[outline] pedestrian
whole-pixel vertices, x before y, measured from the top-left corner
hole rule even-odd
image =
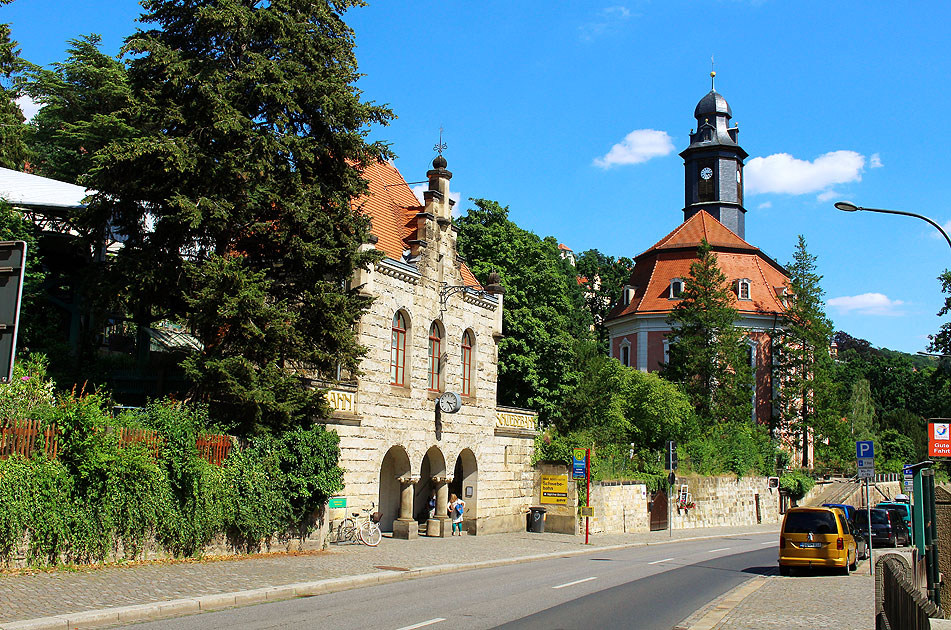
[[[457,531],[461,537],[462,531],[462,525],[465,502],[455,494],[451,494],[448,509],[449,516],[452,518],[452,535],[456,535]]]
[[[435,518],[436,503],[437,503],[435,490],[431,491],[431,496],[428,503],[428,518]]]

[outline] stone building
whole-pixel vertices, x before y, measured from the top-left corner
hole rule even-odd
[[[733,111],[723,96],[712,89],[698,102],[694,114],[698,128],[690,133],[690,144],[680,155],[684,160],[685,191],[684,222],[650,248],[634,258],[635,266],[619,302],[607,319],[611,355],[622,363],[644,371],[660,371],[667,362],[671,328],[666,319],[677,303],[701,241],[706,239],[717,257],[718,264],[731,283],[735,308],[738,312],[737,326],[745,330],[755,384],[751,393],[753,422],[768,423],[773,415],[774,400],[778,392],[773,366],[773,334],[781,325],[787,299],[788,276],[784,268],[756,247],[745,241],[745,209],[743,205],[743,161],[748,155],[737,143],[739,129],[729,126]],[[789,435],[782,435],[785,447],[798,455],[795,442]]]
[[[457,252],[449,185],[452,174],[440,154],[427,174],[429,182],[422,207],[398,170],[388,162],[373,163],[364,172],[370,192],[353,203],[371,218],[371,244],[385,257],[370,270],[357,272],[352,285],[375,298],[370,309],[356,325],[359,342],[368,349],[357,378],[339,380],[326,395],[336,411],[326,423],[340,435],[348,512],[375,504],[382,513],[381,528],[402,539],[422,534],[448,536],[447,499],[451,492],[465,499],[464,529],[472,534],[523,529],[532,494],[532,459],[537,415],[527,410],[500,407],[496,405],[497,343],[501,337],[503,298],[497,285],[482,286]],[[429,500],[434,495],[437,503],[432,519],[429,513]]]

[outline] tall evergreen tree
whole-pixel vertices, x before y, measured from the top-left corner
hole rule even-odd
[[[865,379],[860,379],[853,387],[850,400],[848,417],[850,424],[850,429],[854,440],[868,440],[873,438],[876,413],[872,398],[869,382]]]
[[[22,169],[27,159],[27,149],[24,140],[26,129],[24,116],[16,100],[20,95],[19,80],[27,63],[21,58],[17,43],[11,39],[11,32],[9,24],[0,24],[0,167],[18,170]]]
[[[101,52],[99,35],[91,34],[69,42],[68,57],[65,62],[53,63],[51,70],[32,65],[25,75],[23,90],[41,107],[31,122],[29,140],[33,172],[50,178],[76,183],[82,175],[91,170],[96,153],[109,143],[129,139],[136,134],[128,118],[132,115],[132,95],[125,66],[122,62]]]
[[[107,145],[97,156],[87,184],[98,191],[83,218],[91,237],[108,229],[119,234],[124,246],[105,265],[103,300],[111,294],[122,298],[115,306],[130,314],[140,330],[161,319],[187,323],[202,344],[184,363],[192,399],[209,403],[216,417],[233,419],[240,433],[260,432],[305,424],[313,414],[326,412],[321,395],[303,388],[300,371],[331,373],[337,365],[356,370],[363,349],[357,345],[352,325],[369,303],[346,283],[356,268],[369,264],[377,254],[359,251],[368,238],[368,221],[351,202],[367,189],[359,167],[391,154],[385,144],[365,141],[371,124],[385,124],[394,116],[387,107],[362,102],[358,88],[353,33],[341,17],[357,0],[274,0],[265,3],[240,0],[144,0],[142,22],[154,28],[138,31],[126,40],[136,136]]]
[[[787,267],[789,273],[787,304],[784,315],[784,328],[777,333],[775,348],[775,363],[780,381],[780,425],[799,433],[804,465],[808,465],[810,459],[808,434],[817,427],[819,419],[829,419],[829,395],[832,361],[829,350],[834,327],[824,312],[823,290],[820,284],[822,277],[817,272],[816,257],[808,253],[805,238],[800,234],[793,260]]]
[[[745,337],[740,329],[735,326],[737,312],[733,305],[733,294],[709,244],[704,240],[698,249],[698,259],[691,265],[690,274],[685,280],[680,300],[671,312],[667,320],[672,329],[669,362],[664,372],[666,378],[681,384],[695,408],[700,419],[709,425],[723,421],[750,421],[753,379]]]

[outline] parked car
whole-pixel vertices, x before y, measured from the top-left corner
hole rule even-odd
[[[907,528],[910,530],[912,529],[912,512],[911,507],[908,503],[896,500],[894,501],[884,501],[879,503],[874,507],[885,509],[895,510],[901,513],[901,516]]]
[[[846,517],[847,521],[852,522],[855,514],[857,510],[854,506],[846,504],[834,503],[826,503],[821,505],[824,507],[840,508],[844,513]]]
[[[830,568],[835,569],[846,575],[855,568],[858,561],[856,543],[843,512],[837,508],[819,507],[796,507],[786,512],[781,529],[779,551],[779,567],[781,575],[789,575],[794,568]]]
[[[823,507],[831,507],[839,511],[846,516],[846,523],[856,543],[856,555],[858,560],[869,559],[869,553],[868,544],[866,540],[866,536],[863,536],[860,531],[855,528],[852,519],[848,518],[848,513],[845,508],[849,508],[853,517],[856,512],[854,506],[843,504],[823,504]]]
[[[896,547],[900,544],[910,544],[910,537],[906,526],[899,513],[880,508],[874,508],[870,510],[858,510],[855,517],[854,528],[867,534],[869,527],[868,515],[871,514],[871,542],[873,547]]]

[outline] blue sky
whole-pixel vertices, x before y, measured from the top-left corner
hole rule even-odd
[[[470,196],[488,198],[509,206],[512,220],[542,236],[552,235],[579,253],[592,247],[615,256],[635,256],[682,222],[683,168],[678,153],[687,146],[696,103],[710,88],[711,55],[715,57],[717,90],[729,100],[746,152],[746,239],[783,264],[789,262],[800,233],[817,259],[835,327],[880,346],[912,352],[922,350],[943,321],[935,315],[944,300],[936,276],[951,265],[951,248],[931,226],[913,218],[836,211],[831,203],[842,198],[865,206],[919,212],[951,228],[951,206],[942,186],[948,181],[947,107],[951,66],[946,25],[951,22],[951,3],[914,3],[745,0],[590,2],[407,2],[380,0],[345,15],[355,33],[365,99],[389,104],[399,117],[389,126],[373,130],[371,136],[392,142],[403,177],[412,182],[424,179],[442,126],[453,189],[464,213]],[[116,54],[123,38],[133,31],[140,6],[132,0],[17,0],[0,9],[0,21],[10,22],[25,58],[43,65],[63,59],[67,39],[91,32],[103,34],[104,50]]]

